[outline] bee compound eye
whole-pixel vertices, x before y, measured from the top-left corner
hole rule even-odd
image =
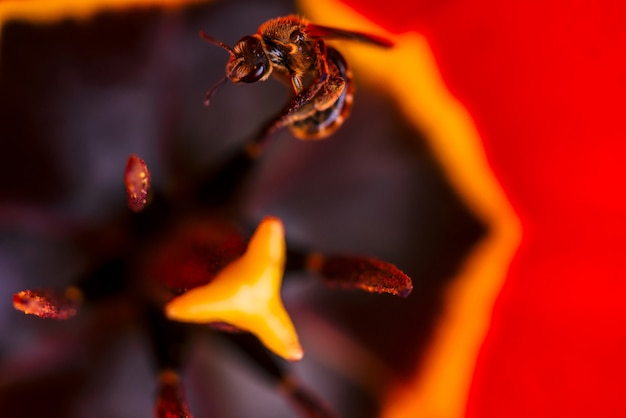
[[[262,63],[257,63],[251,68],[250,72],[243,77],[242,76],[241,81],[247,83],[251,83],[259,81],[263,76],[265,73],[266,68],[264,64]]]
[[[297,29],[290,34],[290,42],[297,43],[303,41],[304,37],[304,33],[301,30]]]

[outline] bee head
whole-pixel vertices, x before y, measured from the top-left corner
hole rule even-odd
[[[234,83],[244,82],[245,83],[251,83],[264,80],[268,78],[272,69],[269,59],[264,49],[263,43],[258,37],[252,36],[245,36],[236,43],[226,68],[227,77]]]
[[[215,92],[226,80],[230,80],[234,83],[244,82],[245,83],[251,83],[259,81],[263,81],[268,78],[272,70],[271,65],[260,38],[253,36],[246,36],[240,39],[233,48],[201,31],[199,36],[206,41],[219,46],[229,52],[230,58],[226,66],[226,76],[216,83],[205,95],[204,104],[208,107],[211,97]]]

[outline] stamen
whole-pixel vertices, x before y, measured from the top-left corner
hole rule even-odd
[[[311,253],[307,259],[307,269],[320,274],[328,285],[335,287],[349,289],[359,289],[374,293],[387,293],[405,298],[411,293],[413,287],[411,279],[403,272],[392,264],[371,257],[353,256],[324,255],[317,253]]]
[[[26,290],[16,293],[13,297],[13,302],[14,308],[26,314],[31,314],[46,319],[53,319],[64,320],[73,317],[77,312],[79,306],[82,301],[82,292],[78,289],[74,287],[68,287],[65,292],[60,292],[47,289]]]
[[[302,412],[302,416],[321,418],[336,418],[337,416],[328,405],[327,405],[299,382],[292,377],[288,377],[282,382],[281,387],[295,408]]]
[[[144,160],[133,154],[128,159],[125,171],[125,181],[128,199],[128,205],[131,210],[135,212],[138,212],[144,209],[148,202],[147,200],[151,179],[149,171]]]
[[[191,417],[191,413],[180,381],[180,376],[173,370],[168,369],[161,372],[159,379],[159,386],[155,408],[155,417],[159,418],[182,417]]]

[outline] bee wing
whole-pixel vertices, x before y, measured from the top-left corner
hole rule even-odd
[[[353,31],[313,24],[309,23],[306,28],[306,32],[310,37],[327,39],[348,40],[370,43],[378,46],[387,47],[392,47],[394,43],[385,38],[380,36]]]

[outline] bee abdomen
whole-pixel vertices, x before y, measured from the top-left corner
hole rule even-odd
[[[348,117],[352,108],[354,89],[354,85],[351,72],[348,68],[345,60],[338,51],[331,47],[327,47],[327,58],[331,71],[337,71],[339,75],[345,82],[345,86],[342,92],[337,99],[331,106],[324,110],[315,112],[310,116],[302,120],[294,122],[289,126],[293,135],[299,139],[308,140],[324,139],[336,131]]]

